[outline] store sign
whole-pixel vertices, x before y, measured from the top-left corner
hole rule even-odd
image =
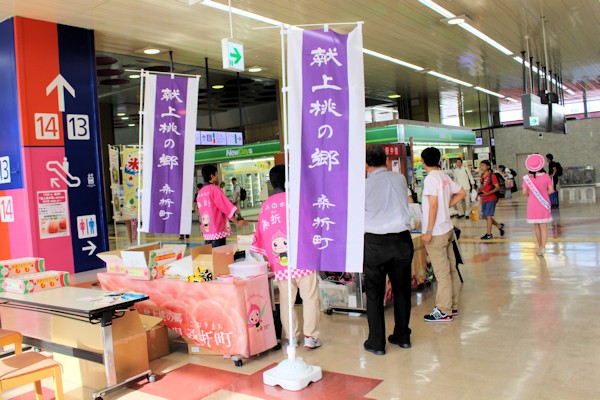
[[[196,131],[196,145],[209,146],[243,146],[243,136],[242,132],[209,131]]]
[[[333,271],[362,272],[365,198],[355,193],[364,193],[365,138],[364,117],[364,80],[361,25],[359,25],[349,34],[338,34],[330,29],[320,30],[288,31],[288,56],[290,143],[290,202],[289,261],[293,268]]]
[[[250,144],[242,147],[238,147],[202,149],[196,150],[195,157],[195,164],[202,164],[214,162],[229,161],[235,159],[253,158],[267,156],[271,156],[281,151],[281,148],[279,140],[273,140],[275,141],[262,142]]]
[[[223,68],[229,70],[240,72],[242,72],[245,70],[244,63],[244,53],[243,44],[235,42],[228,38],[224,38],[222,41],[222,48]]]

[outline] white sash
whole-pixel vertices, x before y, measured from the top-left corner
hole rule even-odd
[[[525,176],[524,175],[523,180],[533,194],[536,198],[542,205],[544,207],[549,210],[551,209],[551,206],[541,194],[535,186],[529,176]]]

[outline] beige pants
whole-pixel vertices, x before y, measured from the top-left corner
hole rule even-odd
[[[292,298],[292,334],[290,337],[289,325],[288,280],[278,281],[279,289],[280,311],[282,326],[284,334],[283,336],[287,338],[296,338],[300,337],[295,307],[293,306],[299,288],[300,294],[303,301],[303,332],[305,336],[310,336],[315,338],[319,338],[319,324],[320,310],[319,303],[318,280],[315,272],[309,275],[301,278],[294,278],[291,280]]]
[[[458,213],[458,215],[469,215],[471,210],[470,203],[470,190],[466,190],[467,194],[467,196],[455,205]]]
[[[425,246],[430,259],[437,282],[436,306],[445,314],[450,315],[453,309],[458,309],[460,282],[459,276],[456,267],[456,260],[452,243],[454,238],[452,230],[445,234],[437,236],[433,236],[429,244]]]

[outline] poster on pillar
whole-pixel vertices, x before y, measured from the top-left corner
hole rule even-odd
[[[143,120],[142,207],[142,231],[154,233],[183,234],[190,234],[191,230],[194,178],[195,137],[197,116],[199,77],[186,77],[170,75],[158,75],[145,73],[145,91]]]
[[[364,78],[361,24],[348,34],[339,34],[329,29],[319,30],[288,31],[288,72],[290,177],[290,260],[292,268],[343,272],[362,272],[364,221],[365,154],[364,97]]]
[[[5,77],[8,70],[15,70],[17,93],[9,91],[10,100],[19,106],[9,125],[18,127],[22,159],[23,191],[19,197],[24,203],[14,215],[14,225],[9,232],[8,250],[10,258],[29,256],[44,257],[48,268],[73,272],[101,268],[104,264],[94,254],[108,249],[101,160],[98,112],[98,99],[95,75],[94,31],[36,20],[16,17],[0,23],[0,42],[3,47],[12,46],[14,57],[0,65],[0,76]],[[1,251],[4,256],[6,248]]]

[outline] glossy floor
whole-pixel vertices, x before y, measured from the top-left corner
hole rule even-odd
[[[408,350],[388,344],[386,356],[376,356],[365,352],[362,345],[368,333],[365,316],[354,317],[343,314],[321,315],[323,347],[317,350],[300,349],[298,354],[308,362],[321,366],[326,373],[318,392],[287,393],[263,386],[259,371],[283,359],[284,351],[273,351],[247,360],[242,368],[235,368],[230,361],[217,356],[189,356],[181,350],[151,363],[152,370],[160,374],[167,374],[164,381],[122,391],[106,398],[115,399],[200,399],[309,398],[438,399],[600,399],[600,387],[596,381],[600,373],[600,319],[596,315],[600,301],[600,277],[598,262],[600,251],[600,209],[598,205],[564,204],[554,213],[555,222],[550,225],[550,240],[545,258],[536,257],[532,228],[525,223],[525,204],[523,199],[502,200],[497,210],[498,219],[507,225],[506,237],[484,243],[478,239],[484,232],[484,222],[454,221],[463,230],[462,251],[467,263],[460,268],[465,281],[462,287],[459,316],[451,323],[427,324],[422,318],[434,305],[435,286],[414,294],[411,326],[413,347]],[[164,386],[168,381],[175,387],[191,380],[198,388],[218,379],[224,379],[210,395],[189,390],[184,396],[171,397]],[[65,382],[68,399],[90,398],[90,391]],[[392,309],[386,309],[388,332],[393,320]],[[191,239],[192,243],[200,242],[197,232]],[[169,379],[169,372],[182,368]],[[194,365],[213,369],[193,369]]]

